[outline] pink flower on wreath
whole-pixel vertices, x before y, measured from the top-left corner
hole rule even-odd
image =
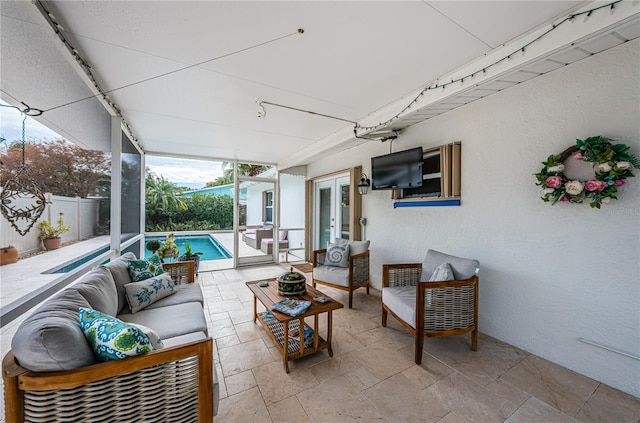
[[[606,182],[599,180],[590,180],[585,183],[584,188],[588,191],[601,191],[605,189],[608,186]]]
[[[583,160],[584,158],[581,153],[578,152],[574,154],[573,158],[577,160]]]
[[[625,184],[625,182],[624,181],[620,179],[616,179],[615,181],[614,179],[614,186],[621,186]]]
[[[561,202],[567,202],[571,200],[566,196],[562,196],[560,199]]]
[[[561,187],[562,185],[562,179],[558,176],[551,176],[546,179],[546,185],[547,187],[556,189]]]

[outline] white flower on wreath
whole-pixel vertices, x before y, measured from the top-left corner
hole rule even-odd
[[[630,162],[626,161],[618,161],[615,166],[616,170],[626,170],[630,168],[631,164]]]
[[[612,166],[607,162],[602,162],[604,163],[598,163],[596,166],[596,171],[599,173],[606,173],[611,171],[612,170]]]
[[[543,194],[551,194],[556,190],[553,188],[547,188],[543,189]]]
[[[549,172],[560,173],[565,171],[565,165],[563,164],[557,164],[559,165],[548,167],[547,170]]]
[[[578,195],[583,192],[584,188],[584,185],[578,180],[571,180],[573,181],[568,181],[565,185],[565,189],[568,194],[573,195]]]

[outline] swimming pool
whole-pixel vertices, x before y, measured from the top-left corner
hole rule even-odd
[[[230,253],[212,236],[208,235],[175,235],[174,238],[175,242],[178,247],[181,256],[186,250],[185,244],[189,243],[192,252],[201,252],[203,253],[200,258],[202,260],[213,260],[228,259],[232,257]],[[161,243],[165,241],[166,237],[164,236],[147,236],[145,243],[150,240],[159,240]],[[151,252],[145,248],[145,258],[151,256]]]
[[[57,267],[45,271],[41,274],[67,273],[86,263],[92,259],[108,251],[111,247],[107,246],[102,248],[91,253]],[[109,259],[104,262],[100,264],[103,264],[109,262]]]

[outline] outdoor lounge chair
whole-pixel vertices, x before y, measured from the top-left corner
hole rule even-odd
[[[368,295],[369,293],[369,241],[348,241],[350,248],[350,253],[345,267],[330,266],[326,264],[327,249],[317,250],[313,252],[313,274],[312,283],[314,287],[318,283],[349,292],[348,307],[352,308],[353,291],[364,286]],[[347,243],[347,241],[341,241],[337,239],[336,241]]]
[[[383,264],[382,287],[382,326],[386,326],[388,311],[415,337],[415,363],[421,365],[424,338],[458,335],[471,333],[471,350],[477,351],[478,327],[478,281],[479,261],[461,258],[429,249],[423,263],[391,264]],[[444,264],[448,264],[449,271],[442,271]]]

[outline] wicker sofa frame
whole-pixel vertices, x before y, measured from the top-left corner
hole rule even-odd
[[[213,342],[210,338],[165,348],[130,358],[99,363],[70,370],[47,372],[34,372],[20,366],[10,350],[2,360],[2,375],[4,384],[5,414],[5,423],[61,423],[76,422],[109,423],[166,422],[185,423],[189,422],[212,423],[214,414],[214,389]],[[194,261],[163,263],[163,269],[170,274],[176,284],[195,282]]]
[[[369,294],[369,284],[370,280],[369,265],[370,257],[369,250],[359,254],[349,256],[348,267],[348,286],[344,286],[317,279],[313,275],[312,284],[315,288],[317,283],[348,292],[348,306],[351,310],[353,299],[353,292],[357,289],[362,287],[366,288],[366,293]],[[324,264],[326,256],[326,249],[322,249],[313,251],[313,266],[314,268]]]
[[[209,338],[205,340],[159,350],[124,360],[106,362],[67,371],[38,373],[27,370],[17,365],[11,351],[3,359],[3,376],[5,388],[5,417],[7,423],[20,423],[24,422],[45,423],[66,422],[119,423],[147,421],[160,422],[164,421],[209,423],[213,421],[213,340]]]
[[[471,333],[471,350],[476,351],[478,340],[478,289],[479,277],[475,275],[468,279],[442,282],[419,282],[422,270],[422,263],[407,263],[403,264],[383,264],[382,287],[405,286],[416,286],[415,300],[416,304],[415,328],[396,314],[382,302],[382,326],[386,326],[388,313],[392,314],[415,338],[414,358],[416,364],[421,364],[423,348],[425,338],[460,335]]]

